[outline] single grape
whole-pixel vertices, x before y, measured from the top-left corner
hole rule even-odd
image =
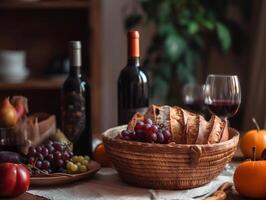
[[[37,160],[41,161],[45,158],[44,157],[41,153],[37,153],[36,156]]]
[[[87,167],[85,165],[81,165],[78,167],[78,171],[82,173],[86,172],[87,171]]]
[[[155,142],[162,144],[166,141],[165,140],[163,133],[160,131],[158,132],[157,133],[157,141]]]
[[[136,133],[136,136],[137,140],[142,142],[145,141],[145,135],[143,131],[142,130],[140,131],[136,131],[135,135]]]
[[[55,161],[55,163],[56,167],[61,168],[59,167],[63,167],[65,163],[64,162],[62,159],[59,159]]]
[[[129,136],[130,140],[134,140],[133,141],[137,140],[137,136],[135,132],[132,132],[132,134],[131,132]]]
[[[122,138],[129,137],[129,132],[127,130],[123,130],[121,133]]]
[[[42,169],[47,170],[49,170],[50,166],[50,162],[48,160],[44,160],[42,164]]]
[[[51,162],[55,159],[54,158],[53,154],[47,154],[49,155],[45,158],[49,161]]]
[[[144,121],[145,124],[149,124],[152,125],[153,123],[151,119],[149,118],[145,118]]]
[[[64,149],[63,144],[62,144],[58,142],[56,143],[54,143],[53,146],[55,149],[55,150],[59,151],[63,151]]]
[[[144,125],[145,124],[141,121],[138,121],[135,126],[134,130],[136,131],[134,132],[141,131],[143,129]]]
[[[78,157],[79,156],[74,155],[76,156],[73,156],[71,160],[75,163],[75,162],[79,162],[77,161]]]
[[[41,152],[44,157],[47,157],[49,153],[49,150],[45,147],[41,149],[43,150]]]
[[[82,156],[78,156],[77,161],[77,162],[81,162],[80,163],[84,160],[84,157]]]
[[[54,159],[56,159],[57,160],[62,158],[62,153],[59,151],[57,151],[53,153]]]
[[[74,164],[74,163],[70,161],[68,163],[67,161],[66,168],[66,169],[70,170],[72,164],[73,166]]]
[[[151,133],[153,134],[148,134],[146,140],[147,138],[147,142],[153,143],[156,142],[157,138],[157,137],[156,133]]]
[[[75,164],[78,166],[82,165],[81,164],[81,162],[76,162]]]
[[[158,127],[155,125],[151,125],[151,126],[148,130],[149,135],[150,134],[159,132],[158,131]]]
[[[35,156],[37,152],[36,149],[37,148],[31,147],[30,146],[28,155],[31,156]]]
[[[68,151],[70,157],[71,159],[74,155],[75,154],[71,151]]]
[[[52,145],[47,145],[46,148],[48,149],[49,153],[53,153],[55,149]]]
[[[70,159],[70,156],[68,152],[66,151],[65,151],[62,156],[63,160],[66,161]]]
[[[37,161],[35,165],[38,169],[42,169],[42,161]]]
[[[126,136],[122,138],[125,140],[131,140],[130,136]]]
[[[46,146],[51,145],[53,145],[54,142],[52,140],[48,140],[46,143]]]
[[[71,165],[70,170],[73,172],[77,172],[78,170],[78,166],[76,164],[72,164],[74,165]]]
[[[84,156],[84,159],[88,160],[89,161],[90,161],[90,157],[88,156]]]
[[[169,139],[170,140],[172,136],[170,132],[171,131],[165,130],[161,133],[163,133],[165,141],[165,143],[169,143]]]
[[[39,146],[37,148],[36,146],[36,151],[40,153],[42,152],[42,148],[43,147]]]
[[[66,166],[67,170],[71,173],[72,172],[76,172],[78,170],[78,166],[72,162],[67,162]]]
[[[29,157],[28,159],[28,163],[32,165],[34,164],[35,160],[35,158],[33,157]]]
[[[145,133],[149,133],[149,128],[150,130],[151,126],[150,124],[145,124],[143,128],[143,132]]]
[[[83,165],[87,166],[89,163],[89,161],[84,159],[81,163]]]

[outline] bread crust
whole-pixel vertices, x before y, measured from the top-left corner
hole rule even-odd
[[[178,144],[210,144],[217,143],[225,141],[229,139],[228,125],[227,121],[222,119],[215,115],[213,115],[209,121],[206,121],[203,116],[193,113],[181,108],[176,106],[172,107],[168,106],[163,106],[151,105],[145,114],[137,113],[134,115],[128,124],[128,130],[133,131],[135,126],[138,121],[142,121],[146,118],[150,118],[155,124],[162,125],[168,130],[172,133],[172,137],[171,142],[174,142]]]

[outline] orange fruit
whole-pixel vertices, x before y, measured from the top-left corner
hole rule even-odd
[[[101,164],[102,167],[107,167],[111,166],[111,161],[106,153],[105,147],[104,147],[103,143],[99,144],[95,149],[94,153],[94,157],[95,161],[96,161]]]

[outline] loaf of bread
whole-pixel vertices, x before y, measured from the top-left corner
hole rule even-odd
[[[208,122],[201,115],[193,113],[179,107],[175,106],[174,107],[168,106],[161,106],[151,105],[147,111],[144,115],[140,113],[136,113],[131,120],[128,125],[128,130],[133,130],[135,126],[138,121],[142,121],[146,118],[149,118],[156,124],[162,125],[172,133],[172,142],[179,144],[212,144],[221,142],[229,139],[228,125],[227,121],[222,119],[215,115],[214,114]]]

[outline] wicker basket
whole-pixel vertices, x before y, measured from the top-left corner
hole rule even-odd
[[[187,189],[197,187],[208,183],[217,176],[223,170],[225,166],[232,158],[235,151],[236,151],[239,138],[239,134],[236,130],[229,128],[230,140],[220,143],[207,145],[164,144],[154,144],[123,140],[115,138],[122,130],[126,129],[126,126],[119,126],[108,130],[103,133],[103,141],[108,155],[112,161],[121,178],[126,182],[141,187],[159,189]]]

